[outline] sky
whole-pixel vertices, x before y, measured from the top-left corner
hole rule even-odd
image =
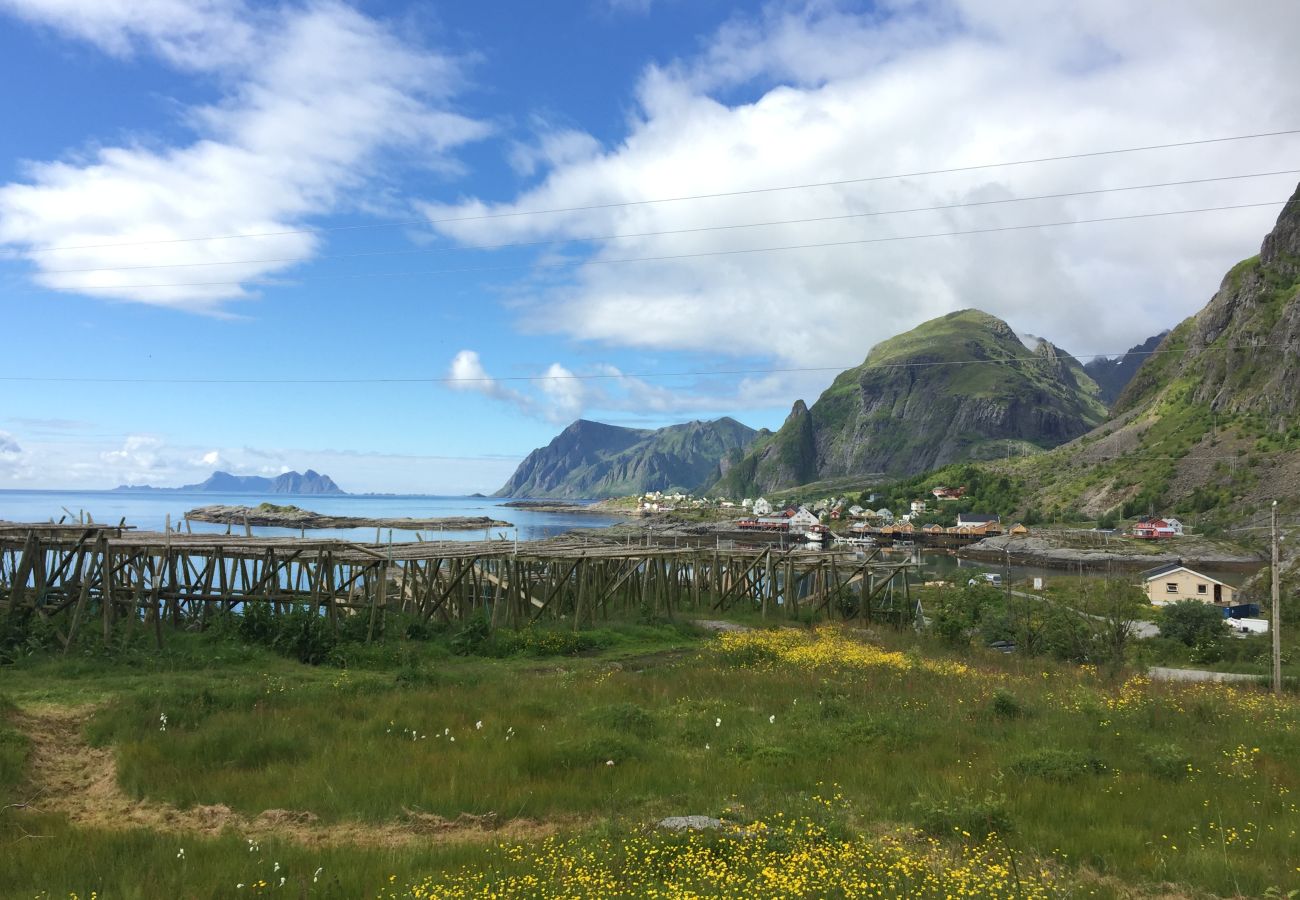
[[[755,427],[778,427],[796,399],[811,401],[877,342],[951,310],[979,307],[1083,357],[1116,354],[1198,311],[1234,262],[1253,254],[1300,178],[1300,134],[1221,140],[1300,128],[1300,5],[1289,0],[1044,3],[1039,0],[885,0],[881,2],[725,3],[708,0],[438,3],[391,0],[0,0],[0,289],[0,488],[106,489],[122,483],[176,486],[218,469],[252,475],[316,468],[350,491],[451,494],[496,490],[525,455],[579,416],[639,428],[728,415]]]

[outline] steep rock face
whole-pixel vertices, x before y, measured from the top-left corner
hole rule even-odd
[[[304,473],[300,474],[295,471],[281,474],[271,481],[271,493],[282,494],[310,494],[314,495],[325,494],[339,494],[344,493],[330,477],[309,469]]]
[[[1166,330],[1127,350],[1123,355],[1113,359],[1101,358],[1092,359],[1084,365],[1084,370],[1100,387],[1100,399],[1109,407],[1114,405],[1122,393],[1144,362],[1150,357],[1170,331]]]
[[[1241,262],[1227,273],[1217,293],[1199,313],[1179,325],[1160,345],[1161,351],[1139,370],[1116,404],[1117,413],[1136,409],[1154,401],[1158,396],[1182,389],[1186,402],[1207,405],[1215,414],[1260,416],[1272,427],[1286,428],[1286,419],[1300,411],[1300,257],[1300,187],[1281,211],[1273,230],[1264,240],[1259,255]]]
[[[757,443],[747,459],[736,465],[718,487],[728,493],[743,494],[782,488],[821,479],[877,473],[913,474],[958,460],[1000,455],[1026,445],[1047,448],[1076,437],[1104,419],[1105,409],[1097,397],[1099,389],[1076,359],[1044,340],[1031,352],[1005,322],[978,310],[963,310],[931,321],[874,347],[862,366],[842,373],[810,409],[798,403],[781,429],[770,438]]]
[[[741,455],[757,433],[733,419],[724,418],[709,422],[691,422],[655,430],[625,428],[578,419],[547,445],[531,452],[495,496],[546,498],[600,498],[667,489],[694,491],[718,479]]]

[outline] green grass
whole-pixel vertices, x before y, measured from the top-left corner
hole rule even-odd
[[[1137,888],[1166,881],[1192,891],[1259,896],[1271,885],[1293,887],[1300,779],[1300,705],[1247,690],[1107,681],[1085,669],[973,650],[963,658],[913,635],[880,634],[884,663],[861,668],[822,652],[797,665],[765,650],[721,654],[708,642],[629,625],[623,645],[596,656],[488,659],[430,652],[419,660],[374,658],[363,668],[306,667],[262,651],[191,635],[152,669],[133,659],[35,660],[6,672],[6,687],[21,705],[109,698],[87,730],[91,741],[114,748],[126,792],[183,806],[224,803],[250,816],[269,808],[311,811],[325,821],[396,821],[409,810],[453,817],[462,812],[560,822],[592,854],[613,854],[646,823],[671,814],[724,815],[741,822],[805,812],[816,795],[833,791],[844,799],[825,823],[836,834],[872,833],[897,826],[936,830],[945,845],[962,846],[983,821],[1027,859],[1036,857],[1108,894],[1094,874]],[[14,864],[0,867],[0,897],[99,889],[104,896],[227,896],[277,862],[299,882],[321,865],[336,885],[299,883],[303,896],[374,896],[394,874],[400,883],[461,866],[517,865],[474,847],[321,850],[283,844],[249,854],[240,834],[203,839],[138,831],[111,833],[73,827],[53,816],[23,819],[22,828],[51,839],[22,839],[13,812],[0,819],[0,837]],[[968,674],[939,674],[915,663],[938,657],[966,663]],[[12,776],[0,735],[0,779]]]

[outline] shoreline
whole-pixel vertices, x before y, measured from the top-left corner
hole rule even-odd
[[[342,516],[317,513],[291,506],[270,508],[220,505],[212,505],[187,511],[183,518],[188,520],[217,524],[288,528],[293,529],[333,529],[374,527],[400,530],[467,531],[495,528],[514,527],[512,523],[487,517],[472,517],[460,516],[427,518]]]

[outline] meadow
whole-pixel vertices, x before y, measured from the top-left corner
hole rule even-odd
[[[165,652],[28,658],[4,670],[0,742],[1,897],[223,897],[262,893],[310,897],[565,896],[1024,896],[1258,896],[1300,888],[1300,698],[1241,686],[1151,684],[1143,675],[945,645],[908,631],[783,627],[719,634],[662,623],[614,625],[577,648],[569,636],[539,634],[475,654],[449,641],[394,641],[351,653],[347,665],[305,666],[226,634],[178,635]],[[42,794],[40,776],[62,760],[110,767],[108,779]],[[652,828],[664,816],[705,815],[724,822],[718,830],[678,834]]]

